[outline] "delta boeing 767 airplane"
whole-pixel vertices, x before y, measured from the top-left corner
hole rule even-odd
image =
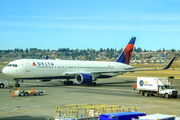
[[[5,68],[3,68],[2,72],[6,75],[13,77],[16,82],[15,86],[20,88],[20,85],[18,81],[23,80],[33,79],[41,81],[49,81],[52,79],[67,79],[64,82],[65,85],[73,84],[73,81],[70,81],[70,79],[75,79],[75,82],[78,84],[97,85],[95,81],[99,78],[107,78],[114,77],[121,74],[128,72],[142,71],[157,70],[163,70],[168,69],[171,65],[175,58],[175,56],[166,67],[162,69],[136,69],[136,68],[129,65],[136,37],[132,37],[126,47],[122,52],[115,62],[90,61],[82,61],[68,60],[64,60],[34,59],[21,59],[10,62]]]

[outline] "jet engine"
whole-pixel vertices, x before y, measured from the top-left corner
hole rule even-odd
[[[46,82],[51,81],[51,79],[37,79],[38,82]]]
[[[75,77],[75,82],[78,84],[88,83],[92,83],[92,81],[96,81],[98,79],[94,78],[91,74],[80,73],[82,74],[77,74]]]

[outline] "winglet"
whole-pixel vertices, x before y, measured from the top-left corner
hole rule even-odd
[[[168,69],[171,65],[176,57],[174,57],[164,69]]]
[[[46,55],[45,60],[48,60],[49,57],[47,56]]]
[[[120,62],[121,63],[128,64],[129,66],[130,61],[134,46],[136,38],[137,37],[132,37],[131,39],[124,50],[122,52],[115,62]]]

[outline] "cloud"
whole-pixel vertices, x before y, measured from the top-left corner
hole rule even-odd
[[[0,22],[0,26],[5,26],[9,27],[13,26],[20,27],[28,27],[45,28],[51,28],[68,29],[88,29],[105,30],[122,30],[126,31],[128,30],[132,31],[137,30],[142,30],[143,27],[143,31],[180,31],[180,25],[174,24],[170,25],[170,24],[168,25],[164,24],[166,25],[161,24],[163,25],[147,24],[143,25],[139,24],[133,25],[135,24],[127,24],[129,23],[123,24],[125,23],[117,24],[100,24],[94,23],[90,24],[74,23],[65,24],[61,23],[56,24],[52,23],[30,23],[26,22],[22,23],[10,22]]]
[[[132,14],[127,13],[123,13],[123,14],[114,15],[98,16],[100,15],[96,16],[73,16],[67,17],[63,16],[65,17],[49,16],[18,16],[20,15],[5,16],[6,17],[23,18],[41,19],[45,19],[62,20],[114,20],[131,21],[180,21],[180,14],[147,14],[131,13]]]

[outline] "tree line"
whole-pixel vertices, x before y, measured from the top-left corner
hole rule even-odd
[[[47,55],[50,59],[54,59],[71,60],[98,60],[96,61],[105,60],[116,60],[119,55],[123,50],[123,48],[122,48],[118,50],[113,48],[109,48],[105,49],[101,48],[99,50],[91,49],[83,49],[85,50],[79,49],[60,48],[57,50],[43,49],[33,48],[22,50],[24,49],[15,48],[17,49],[0,50],[0,62],[7,61],[9,61],[17,59],[44,59]],[[137,47],[139,48],[134,47],[133,52],[132,58],[137,58],[136,55],[137,54],[141,54],[142,52],[146,53],[147,52],[152,52],[151,50],[147,50]],[[178,50],[173,49],[169,50],[165,50],[164,47],[162,50],[160,49],[155,52],[163,52],[167,51],[172,53],[177,52],[175,56],[179,56]]]

